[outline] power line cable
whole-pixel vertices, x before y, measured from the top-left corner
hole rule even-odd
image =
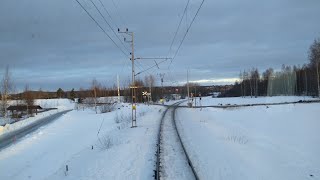
[[[112,17],[108,10],[106,8],[104,4],[101,0],[99,0],[99,1],[103,8],[110,18],[114,23],[115,24],[118,29],[119,27]]]
[[[128,54],[127,56],[126,52],[123,51],[123,49],[121,49],[118,45],[109,35],[102,27],[94,18],[87,10],[79,1],[80,0],[76,0],[76,1],[87,14],[96,24],[104,33],[114,44],[128,59]]]
[[[143,70],[138,73],[137,74],[137,75],[145,72],[155,67],[159,67],[157,66],[162,63],[167,61],[169,59],[164,59],[166,60],[163,60],[159,62],[156,62],[158,63],[154,65],[149,67],[149,68]]]
[[[170,52],[171,52],[173,44],[174,44],[176,38],[182,22],[184,17],[186,14],[187,8],[189,5],[190,0],[188,0],[188,1],[185,8],[182,16],[179,23],[174,35],[173,39],[170,45],[169,51],[168,52],[168,56]]]
[[[143,71],[145,69],[140,62],[136,61],[134,62],[137,64],[134,64],[138,66],[137,67],[141,70],[139,71]],[[142,74],[140,72],[135,75],[137,75]],[[150,75],[152,74],[148,72],[145,73],[148,73]]]
[[[169,69],[172,62],[175,58],[181,47],[190,29],[192,25],[200,10],[204,2],[204,0],[202,0],[202,1],[196,13],[186,31],[181,42],[180,42],[179,46],[172,59],[171,60],[171,64],[170,62]],[[162,63],[167,61],[169,59],[165,59],[165,60],[159,62],[155,65],[151,66],[148,68],[136,74],[140,74],[149,70],[153,68],[158,66],[159,64],[163,64]]]
[[[117,38],[128,52],[130,52],[126,46],[124,44],[122,40],[121,41],[117,34],[108,22],[105,17],[101,12],[94,2],[93,0],[90,0],[92,4],[93,4],[95,8],[101,16],[106,24],[107,24]]]
[[[122,21],[122,25],[125,25],[126,24],[124,20],[121,15],[121,13],[119,13],[119,9],[115,2],[113,1],[115,0],[112,0],[112,3],[116,10],[116,14],[117,12],[119,19],[120,17],[120,21]]]
[[[104,4],[101,0],[98,0],[103,8],[105,12],[106,12],[109,17],[111,21],[111,23],[113,23],[117,29],[118,28],[119,28],[118,24],[116,22],[113,18],[110,13],[107,9]],[[123,73],[124,69],[128,64],[126,63],[129,61],[124,61],[124,66],[122,67],[121,74]],[[119,37],[118,39],[124,46],[127,51],[129,51],[127,47],[123,44],[121,40],[119,40]],[[123,37],[124,37],[122,33],[121,35]],[[110,26],[109,27],[112,29]]]
[[[104,4],[101,0],[99,0],[99,1],[102,6],[104,10],[108,15],[111,20],[116,27],[117,28],[119,29],[119,26],[113,18],[107,9]],[[121,33],[121,35],[124,39],[126,37]],[[130,51],[127,49],[127,48],[126,46],[126,50]]]
[[[122,50],[115,42],[102,27],[94,18],[86,9],[78,0],[76,0],[77,2],[87,14],[96,24],[103,32],[116,46],[125,56],[127,59],[128,57],[127,53]],[[124,69],[128,64],[126,62],[128,61],[124,61],[124,66],[122,68],[121,73],[123,73]]]
[[[173,60],[174,60],[178,53],[188,33],[191,27],[199,12],[202,7],[203,4],[205,0],[202,0],[202,1],[196,13],[187,29],[184,35],[182,40],[179,45],[179,46],[174,55],[172,59],[171,60],[169,67],[170,67],[170,64],[171,66]]]

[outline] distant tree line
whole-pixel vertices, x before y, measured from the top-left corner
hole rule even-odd
[[[283,65],[280,71],[276,71],[272,68],[267,68],[261,75],[256,67],[249,70],[241,71],[239,75],[239,79],[230,90],[226,92],[221,94],[221,96],[248,96],[252,97],[263,96],[291,95],[297,95],[316,96],[320,97],[319,72],[320,60],[320,39],[316,39],[310,47],[309,52],[309,63],[302,66],[289,66]]]
[[[34,99],[44,99],[67,98],[73,100],[77,98],[83,99],[88,98],[109,97],[118,95],[117,86],[108,87],[102,86],[103,85],[93,78],[90,88],[80,88],[76,91],[73,87],[71,90],[67,90],[59,88],[55,91],[44,91],[40,88],[39,90],[31,90],[28,85],[22,93],[12,94],[10,95],[10,99],[17,100],[24,100],[26,96],[31,97]],[[155,81],[153,76],[149,75],[144,78],[144,80],[140,79],[137,79],[135,85],[138,87],[136,92],[137,96],[137,102],[144,102],[145,100],[142,94],[143,91],[152,92],[152,101],[157,101],[161,98],[166,98],[171,97],[172,94],[177,94],[183,97],[187,97],[187,84],[178,86],[167,86],[161,87],[155,85]],[[203,96],[212,95],[212,92],[225,92],[229,90],[234,86],[230,85],[203,86],[202,86],[197,83],[189,83],[190,92],[195,96]],[[132,84],[128,83],[124,86],[120,86],[120,95],[124,97],[124,102],[131,102],[131,89],[128,87]]]

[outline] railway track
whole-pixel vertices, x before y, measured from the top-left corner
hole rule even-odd
[[[156,180],[163,179],[199,179],[194,167],[191,162],[187,152],[181,138],[175,122],[175,111],[179,105],[183,102],[179,102],[167,107],[162,116],[158,137],[157,148],[156,157],[157,155],[155,175],[154,176]]]

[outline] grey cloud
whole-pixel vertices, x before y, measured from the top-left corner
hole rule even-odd
[[[291,0],[280,0],[260,1],[246,0],[242,1],[230,0],[223,0],[211,1],[207,0],[194,23],[177,57],[173,62],[168,71],[169,61],[160,65],[160,69],[153,69],[145,74],[153,74],[166,73],[166,81],[168,85],[177,82],[185,82],[186,68],[190,68],[192,75],[191,80],[236,78],[241,70],[257,67],[263,70],[270,66],[276,68],[284,64],[302,64],[307,63],[307,51],[314,38],[320,37],[320,24],[318,23],[320,2],[316,0],[305,1]],[[57,0],[53,1],[33,0],[24,1],[18,0],[2,0],[0,7],[0,69],[9,63],[17,85],[21,89],[27,81],[35,89],[40,87],[54,90],[59,87],[72,88],[84,87],[89,86],[91,79],[96,77],[106,84],[113,84],[116,74],[120,74],[121,78],[127,80],[130,75],[130,62],[101,31],[79,6],[75,0]],[[121,0],[115,1],[118,9],[114,8],[112,1],[103,0],[117,26],[112,23],[113,27],[129,28],[135,32],[136,41],[136,56],[166,56],[175,31],[187,1],[161,1],[139,0],[135,1]],[[200,3],[200,0],[191,0],[187,17],[183,22],[172,52],[168,54],[172,56],[187,27],[186,22],[190,23],[192,17]],[[103,26],[117,43],[121,45],[88,0],[80,0]],[[138,61],[136,72],[153,65],[154,61]],[[99,1],[94,1],[99,5]]]

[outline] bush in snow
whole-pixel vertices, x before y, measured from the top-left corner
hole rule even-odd
[[[122,123],[129,123],[131,121],[131,117],[129,115],[125,115],[122,113],[119,114],[118,111],[115,116],[115,119],[114,119],[117,124]]]
[[[243,144],[247,144],[249,140],[248,141],[247,137],[243,136],[231,135],[233,136],[229,136],[225,139],[227,140],[235,143]]]
[[[131,121],[131,115],[126,115],[122,113],[119,113],[117,112],[114,119],[115,123],[120,124],[117,127],[119,130],[128,127],[128,126]]]
[[[104,104],[100,106],[99,105],[100,113],[105,113],[113,111],[115,108],[115,103],[112,103],[108,104]]]
[[[122,120],[122,118],[123,114],[119,115],[117,111],[114,121],[115,119],[115,123],[117,123],[117,124],[121,122]]]
[[[112,147],[113,145],[113,141],[111,137],[107,135],[104,136],[100,138],[99,136],[99,143],[98,141],[97,147],[101,150],[106,150]]]
[[[147,113],[145,112],[140,112],[138,115],[138,117],[141,117],[145,115]]]

